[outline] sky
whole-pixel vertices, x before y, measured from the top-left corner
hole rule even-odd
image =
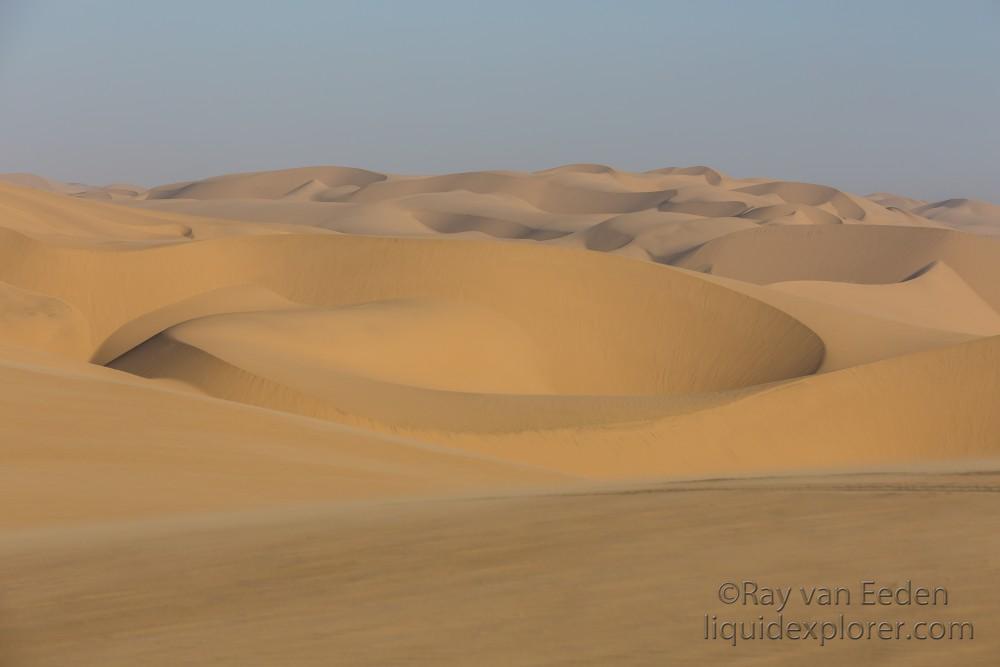
[[[0,172],[20,171],[89,184],[129,182],[147,186],[233,172],[336,163],[398,173],[428,173],[482,169],[541,169],[572,162],[598,162],[629,170],[705,164],[739,177],[759,176],[822,183],[855,192],[890,191],[926,199],[969,197],[1000,201],[1000,0],[935,1],[547,0],[365,0],[174,0],[159,2],[115,0],[0,0]]]

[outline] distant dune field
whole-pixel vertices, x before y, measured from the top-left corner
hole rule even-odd
[[[343,167],[317,167],[224,176],[156,187],[67,185],[29,174],[0,175],[0,555],[0,572],[13,587],[0,592],[0,665],[236,664],[312,664],[717,664],[802,664],[849,664],[874,655],[883,664],[993,664],[1000,610],[986,582],[1000,574],[995,510],[1000,453],[1000,206],[973,200],[922,201],[888,193],[858,196],[817,184],[733,178],[707,167],[669,168],[639,173],[582,163],[543,171],[404,176]],[[828,646],[817,661],[802,651],[726,653],[697,634],[716,578],[752,571],[796,585],[829,576],[858,578],[849,558],[868,549],[882,577],[945,577],[983,627],[981,640],[948,654],[906,644]],[[932,547],[902,544],[922,530],[936,536]],[[807,522],[821,514],[836,544]],[[765,551],[769,540],[786,544],[786,557]],[[895,522],[880,533],[881,514]]]

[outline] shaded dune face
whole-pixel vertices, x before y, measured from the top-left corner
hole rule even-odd
[[[887,284],[905,281],[918,275],[935,262],[942,262],[952,269],[980,296],[995,309],[1000,311],[1000,239],[956,233],[950,230],[883,226],[838,225],[834,226],[770,226],[740,231],[709,241],[673,263],[677,266],[759,284],[789,281],[814,280],[869,284]]]
[[[844,193],[830,187],[812,184],[789,182],[772,182],[740,188],[736,191],[754,195],[774,195],[789,203],[816,206],[829,205],[835,213],[844,218],[859,220],[864,219],[866,214],[865,210]]]
[[[558,174],[546,177],[540,177],[492,172],[475,173],[393,180],[373,184],[348,197],[349,201],[362,204],[384,201],[413,195],[445,191],[464,190],[479,194],[499,192],[514,196],[547,213],[564,214],[623,213],[655,207],[670,197],[673,192],[667,189],[655,189],[647,191],[634,191],[624,188],[605,189],[592,187],[594,181],[569,180]]]
[[[341,167],[309,167],[275,172],[226,175],[193,182],[167,185],[152,189],[145,195],[149,199],[189,198],[194,199],[250,198],[277,199],[292,195],[316,195],[330,188],[340,187],[350,191],[349,186],[360,187],[385,179],[384,175],[361,169]]]
[[[821,302],[839,306],[843,308],[926,329],[947,330],[965,334],[987,336],[1000,334],[1000,315],[953,270],[943,262],[935,261],[910,278],[898,283],[868,285],[833,281],[793,281],[771,284],[773,288]]]
[[[419,211],[415,216],[418,220],[429,228],[443,234],[450,234],[473,231],[478,231],[497,238],[518,239],[547,240],[567,235],[569,232],[554,230],[537,229],[523,225],[519,222],[472,214],[453,212]]]
[[[301,388],[304,394],[328,396],[335,385],[363,378],[373,381],[446,391],[543,394],[551,391],[540,349],[515,323],[477,306],[446,301],[422,299],[398,299],[324,308],[300,306],[294,309],[219,314],[192,319],[172,327],[114,361],[113,367],[143,375],[170,372],[180,354],[190,356],[190,347],[232,366],[284,385]]]
[[[918,212],[882,204],[896,199],[871,200],[817,184],[732,178],[706,167],[663,168],[635,174],[599,164],[575,164],[534,172],[482,171],[426,176],[403,176],[339,167],[320,167],[229,175],[159,187],[130,198],[116,197],[117,204],[160,212],[177,212],[232,220],[285,225],[291,223],[345,233],[408,236],[455,235],[533,241],[593,249],[669,264],[713,238],[737,229],[759,226],[882,225],[943,228],[951,224],[948,219],[924,217]],[[208,238],[219,233],[202,225],[192,229],[192,239]],[[974,229],[985,228],[977,216]]]

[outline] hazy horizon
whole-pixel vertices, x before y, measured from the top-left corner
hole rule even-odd
[[[822,183],[857,193],[888,191],[925,199],[969,197],[1000,202],[1000,87],[999,4],[983,0],[952,7],[926,2],[844,3],[835,8],[794,3],[676,2],[672,3],[520,2],[345,3],[173,2],[169,13],[116,1],[0,0],[0,172],[25,171],[64,181],[153,185],[232,172],[336,163],[404,174],[488,169],[535,170],[573,162],[600,162],[631,171],[702,163],[740,177],[759,176]]]

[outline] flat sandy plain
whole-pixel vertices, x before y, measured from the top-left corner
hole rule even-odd
[[[995,665],[1000,638],[1000,206],[973,200],[922,201],[886,193],[858,196],[816,184],[732,178],[704,166],[629,173],[598,165],[572,165],[544,171],[402,176],[336,166],[237,174],[152,188],[66,184],[21,174],[0,177],[0,665],[953,665]],[[778,618],[762,589],[792,589],[784,621],[904,624],[896,639],[706,640],[708,623]],[[948,605],[861,604],[866,579],[880,587],[944,589]],[[918,640],[919,622],[968,623],[964,639]],[[815,587],[848,588],[853,598],[828,607],[796,596]],[[727,605],[719,597],[727,582],[759,591]]]

